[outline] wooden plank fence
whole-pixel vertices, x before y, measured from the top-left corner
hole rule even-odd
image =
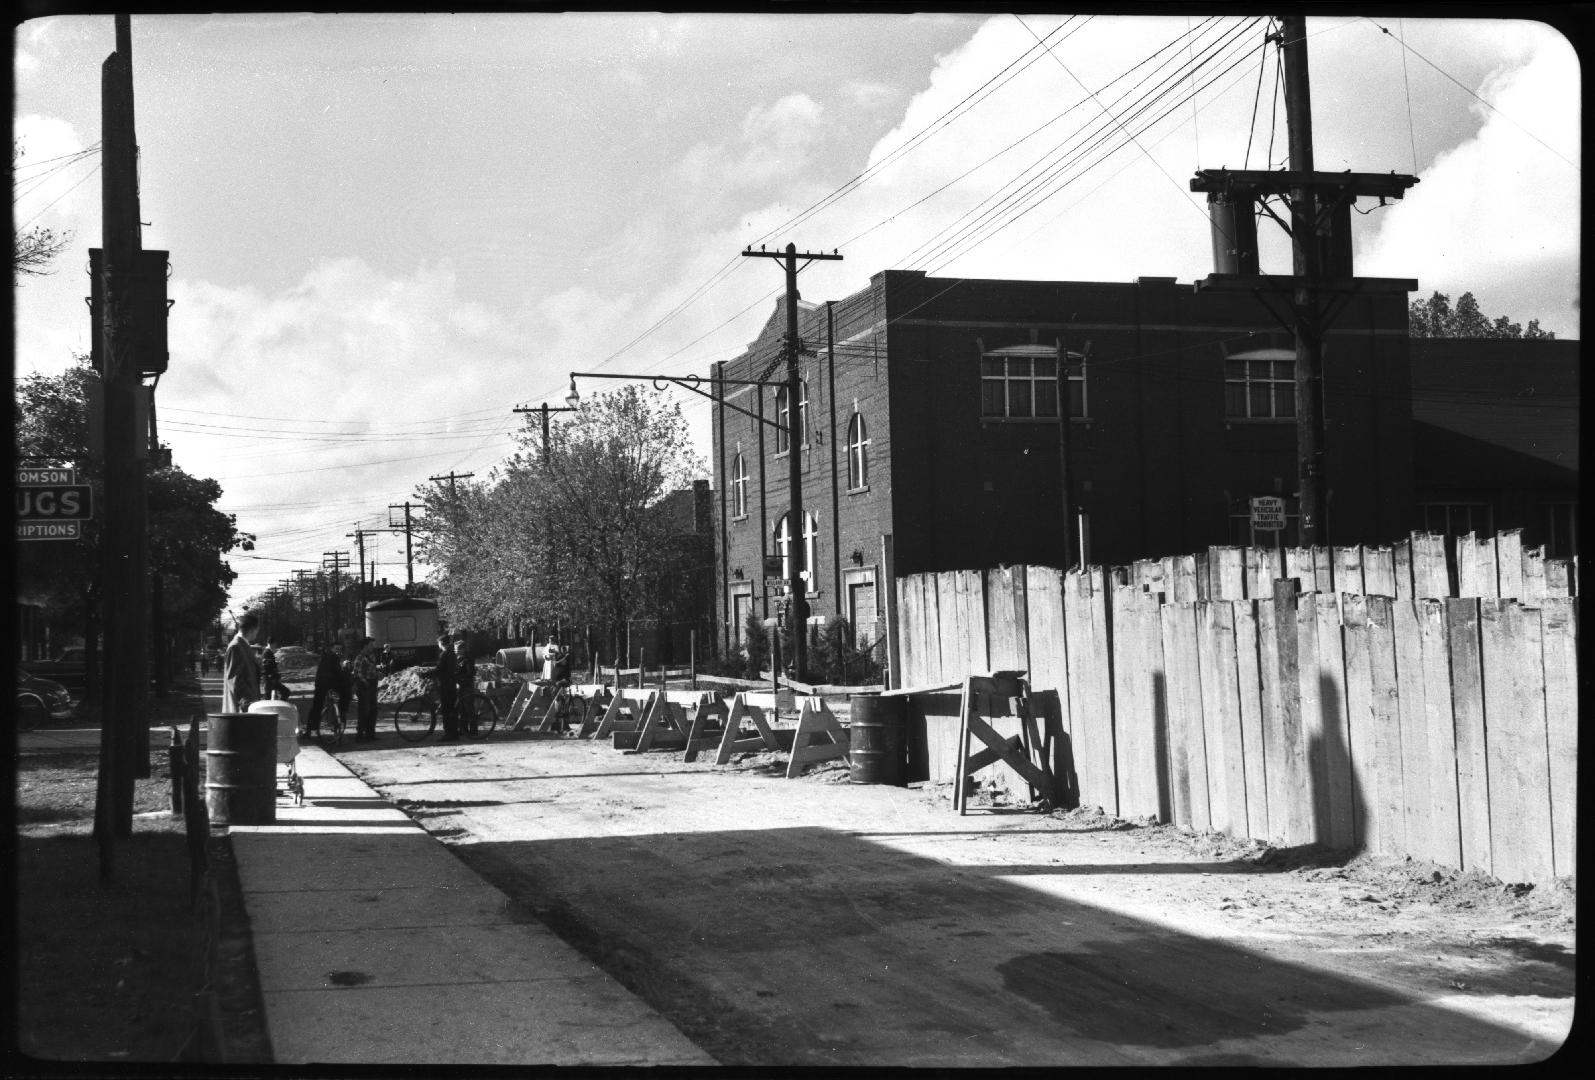
[[[1458,539],[1449,564],[1441,538],[1418,533],[1393,546],[1279,550],[1227,548],[1074,573],[1033,566],[922,575],[897,580],[904,686],[937,686],[996,669],[1024,670],[1031,693],[1057,693],[1048,737],[1058,739],[1064,803],[1293,846],[1313,844],[1419,858],[1487,872],[1507,881],[1537,881],[1576,874],[1577,704],[1577,566],[1523,547],[1516,532]],[[948,782],[956,724],[926,708],[930,779]]]

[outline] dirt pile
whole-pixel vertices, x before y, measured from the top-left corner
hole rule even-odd
[[[426,697],[431,691],[433,683],[424,676],[429,669],[425,667],[417,666],[396,671],[385,676],[379,681],[378,701],[380,705],[391,705]]]

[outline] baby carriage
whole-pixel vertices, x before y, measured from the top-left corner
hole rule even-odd
[[[299,708],[291,702],[279,700],[263,700],[252,703],[247,710],[252,713],[274,713],[278,716],[276,764],[287,766],[285,782],[286,791],[293,799],[295,805],[302,805],[304,788],[302,779],[297,772],[295,761],[298,749]]]

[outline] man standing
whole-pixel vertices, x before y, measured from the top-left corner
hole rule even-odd
[[[464,636],[455,644],[457,697],[456,704],[456,712],[458,716],[457,729],[470,736],[476,736],[476,718],[472,703],[476,688],[476,664],[468,649],[466,640]]]
[[[353,662],[352,669],[353,679],[358,698],[356,741],[370,741],[376,739],[377,702],[380,676],[373,639],[367,636],[362,642],[360,649]]]
[[[288,700],[290,693],[281,679],[274,643],[268,640],[261,657],[262,692],[264,696],[281,700]]]
[[[223,661],[222,713],[237,713],[246,711],[249,704],[259,698],[259,669],[252,645],[260,630],[260,618],[255,612],[247,612],[239,619],[237,633],[227,647]]]
[[[428,673],[436,682],[444,726],[443,740],[455,740],[458,736],[457,709],[456,663],[449,633],[443,633],[438,639],[438,657],[435,667]]]

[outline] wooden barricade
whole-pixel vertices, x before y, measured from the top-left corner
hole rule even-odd
[[[518,731],[527,729],[532,720],[543,716],[554,696],[552,688],[543,683],[525,682],[512,702],[507,721],[507,731]]]
[[[639,730],[636,752],[644,752],[650,749],[657,735],[667,728],[680,734],[683,739],[688,739],[691,726],[687,711],[690,707],[695,713],[700,706],[713,697],[709,691],[680,691],[660,690],[653,693],[651,701],[645,710]]]
[[[594,733],[606,712],[608,706],[613,697],[613,692],[604,684],[595,682],[573,686],[570,690],[580,704],[580,719],[575,731],[576,738],[588,738]]]
[[[613,698],[609,701],[602,718],[593,733],[594,739],[604,739],[616,730],[633,731],[640,729],[646,711],[651,705],[655,691],[624,687],[617,684]]]
[[[577,684],[566,687],[563,696],[557,692],[550,692],[548,706],[536,730],[540,732],[554,732],[563,718],[567,734],[574,729],[578,731],[585,725],[587,718],[595,709],[595,698],[607,693],[607,688],[600,684]]]
[[[1001,761],[1025,779],[1034,796],[1037,791],[1050,802],[1054,797],[1052,778],[1044,763],[1039,767],[1032,759],[1034,749],[1040,742],[1028,704],[1026,689],[1021,672],[1004,671],[985,676],[971,675],[964,680],[960,707],[961,719],[953,794],[954,808],[960,816],[967,810],[967,779],[981,769]],[[1020,718],[1022,735],[1013,735],[1005,739],[993,729],[986,718],[1000,715],[1016,715]],[[969,751],[972,737],[986,744],[986,748],[972,755]]]
[[[849,730],[842,727],[821,698],[816,696],[806,696],[801,699],[800,712],[786,775],[788,779],[799,777],[812,764],[845,756],[850,748]]]
[[[733,753],[753,751],[761,747],[772,750],[781,749],[771,726],[777,711],[777,694],[769,692],[742,692],[735,695],[719,741],[715,764],[720,765],[728,763]],[[740,733],[743,720],[751,721],[758,733],[746,738]],[[692,760],[696,753],[690,736],[686,760]],[[765,710],[770,714],[767,721]]]
[[[695,761],[699,752],[718,745],[722,740],[723,730],[711,730],[711,724],[717,721],[722,729],[728,725],[729,710],[718,694],[710,693],[691,710],[689,717],[689,727],[683,762]]]

